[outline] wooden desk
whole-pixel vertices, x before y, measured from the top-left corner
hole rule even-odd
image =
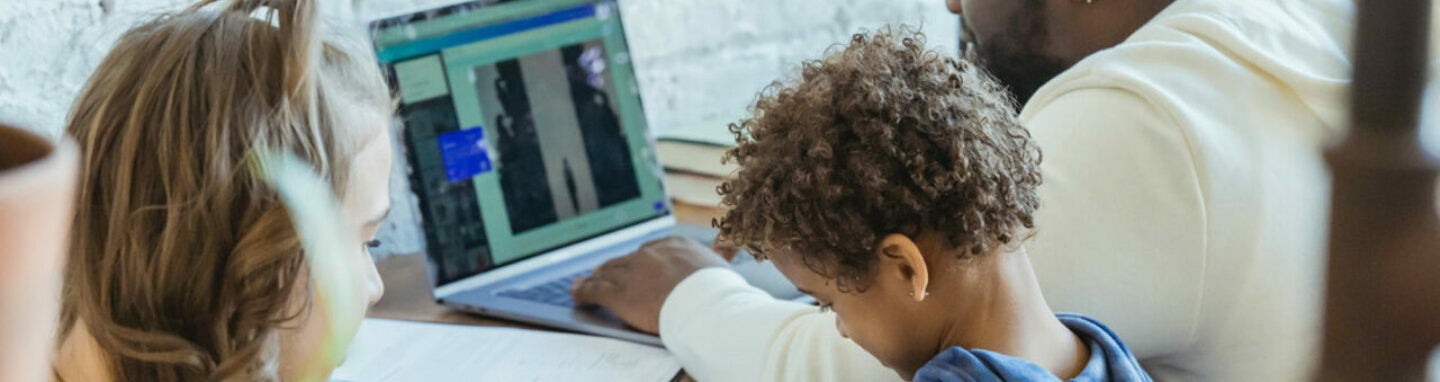
[[[467,314],[434,302],[423,256],[416,254],[391,256],[378,262],[377,267],[386,288],[384,296],[369,312],[368,317],[415,321],[471,325],[512,327],[543,330],[549,330],[542,327]],[[717,207],[696,205],[678,201],[673,204],[677,220],[683,223],[703,225],[709,225],[712,218],[717,217],[724,212]],[[687,375],[683,380],[693,382]]]

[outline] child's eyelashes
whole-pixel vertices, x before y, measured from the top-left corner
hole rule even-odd
[[[377,239],[373,239],[363,243],[365,247],[372,249],[377,248],[383,243],[379,240]]]
[[[819,312],[824,313],[832,311],[832,304],[826,303],[820,303],[819,306]]]

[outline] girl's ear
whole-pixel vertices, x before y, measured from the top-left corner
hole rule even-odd
[[[883,238],[877,249],[881,260],[882,268],[881,277],[887,277],[885,273],[890,273],[894,277],[898,277],[909,286],[909,296],[916,302],[923,301],[928,295],[929,272],[923,254],[911,238],[902,234],[891,234]]]

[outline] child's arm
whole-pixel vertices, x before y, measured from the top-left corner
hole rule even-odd
[[[699,381],[899,381],[899,376],[837,332],[833,313],[821,313],[811,305],[776,300],[768,294],[748,284],[737,274],[726,268],[708,268],[691,275],[675,287],[665,302],[660,315],[660,335],[666,346],[678,357],[688,373]]]

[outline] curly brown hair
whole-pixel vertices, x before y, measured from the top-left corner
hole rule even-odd
[[[854,35],[849,45],[803,64],[798,81],[774,82],[761,93],[748,118],[729,126],[739,145],[724,156],[741,168],[719,187],[728,214],[714,222],[724,241],[745,248],[762,260],[776,249],[799,256],[807,267],[836,282],[841,289],[863,292],[876,261],[876,247],[885,235],[896,233],[914,236],[926,231],[943,235],[962,258],[988,253],[992,248],[1017,241],[1033,228],[1033,215],[1039,206],[1036,188],[1041,183],[1039,150],[1016,116],[1014,102],[1007,92],[982,70],[968,61],[953,59],[926,49],[924,35],[904,27]]]

